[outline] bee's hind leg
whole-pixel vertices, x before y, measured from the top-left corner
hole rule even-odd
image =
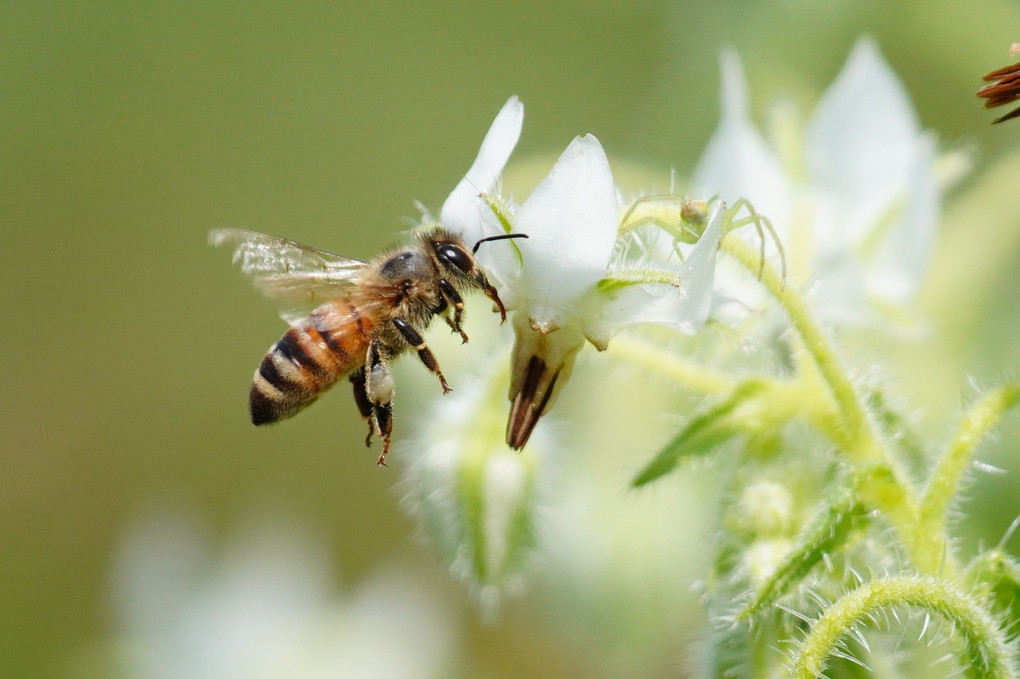
[[[386,466],[385,460],[388,454],[391,442],[392,428],[392,401],[391,401],[373,408],[373,420],[378,431],[383,444],[383,449],[377,461],[377,465]]]
[[[355,402],[361,415],[368,423],[368,433],[365,440],[366,446],[370,446],[372,436],[375,431],[373,419],[373,407],[367,393],[366,378],[364,368],[360,368],[350,375],[349,380],[353,387],[353,391]]]
[[[393,421],[392,410],[392,401],[394,389],[394,381],[390,370],[381,353],[381,343],[374,339],[370,344],[367,354],[365,367],[361,370],[364,387],[364,401],[359,403],[359,407],[365,415],[364,407],[368,409],[370,422],[370,439],[373,426],[375,432],[383,442],[383,448],[377,464],[385,466],[385,460],[390,448]]]

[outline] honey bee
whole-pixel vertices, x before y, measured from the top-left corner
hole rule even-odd
[[[383,441],[378,463],[384,466],[392,436],[394,380],[387,361],[408,350],[414,350],[425,367],[437,376],[444,393],[451,391],[436,359],[421,335],[438,315],[467,343],[468,337],[462,328],[464,307],[461,291],[479,290],[493,301],[503,323],[507,317],[504,305],[473,256],[482,242],[527,236],[523,234],[503,234],[481,239],[470,250],[464,240],[441,226],[419,228],[410,247],[387,251],[364,263],[275,236],[235,228],[211,231],[210,244],[233,246],[233,258],[262,294],[283,304],[281,315],[292,327],[266,353],[254,375],[249,396],[251,420],[256,425],[269,424],[294,416],[345,376],[352,385],[356,404],[369,429],[365,445],[370,445],[373,434]]]

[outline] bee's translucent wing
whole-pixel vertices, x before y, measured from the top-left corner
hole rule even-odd
[[[233,261],[240,264],[242,273],[250,279],[259,292],[278,303],[281,317],[289,323],[294,323],[324,301],[344,296],[352,290],[360,273],[367,267],[365,262],[316,249],[291,240],[262,233],[239,229],[220,229],[209,232],[209,243],[215,246],[227,245],[233,248]]]

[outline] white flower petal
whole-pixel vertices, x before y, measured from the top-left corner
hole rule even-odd
[[[806,133],[806,157],[816,209],[814,238],[818,298],[828,300],[824,307],[841,306],[840,315],[857,322],[868,318],[868,302],[903,304],[915,293],[924,273],[938,221],[940,194],[935,175],[935,139],[922,132],[907,93],[872,41],[864,38],[856,44],[842,71],[822,98]]]
[[[602,146],[593,135],[574,138],[547,177],[536,187],[517,213],[515,230],[528,234],[529,239],[517,241],[525,262],[517,283],[519,295],[527,301],[531,313],[540,308],[542,317],[530,316],[539,323],[551,322],[555,315],[568,314],[573,303],[604,276],[616,240],[619,214],[612,174]]]
[[[805,285],[813,308],[827,319],[843,325],[858,324],[869,316],[869,310],[864,292],[865,273],[861,262],[855,257],[838,254],[827,258],[820,258],[815,261],[817,275]]]
[[[869,247],[847,248],[819,256],[816,262],[816,279],[811,288],[811,297],[815,306],[829,318],[845,324],[860,324],[874,319],[875,302],[879,311],[886,310],[890,304],[901,305],[908,303],[919,287],[926,270],[939,220],[941,196],[935,168],[936,144],[933,135],[923,134],[915,146],[906,185],[892,206],[893,216],[885,215],[873,229],[880,229],[879,236],[871,236]]]
[[[842,70],[820,101],[806,132],[806,160],[814,191],[828,198],[818,214],[816,243],[830,251],[850,249],[890,207],[891,203],[902,196],[914,162],[920,129],[907,93],[872,41],[862,38],[856,44]]]
[[[707,145],[692,174],[690,185],[693,191],[701,191],[705,196],[718,195],[731,204],[742,198],[750,200],[759,212],[769,217],[781,238],[785,238],[790,216],[790,188],[780,162],[750,121],[747,103],[747,87],[739,57],[734,50],[725,50],[721,56],[722,83],[721,90],[722,119]]]
[[[497,233],[488,231],[482,218],[482,213],[490,211],[478,194],[490,192],[495,188],[501,173],[519,139],[523,123],[524,107],[517,96],[512,96],[504,105],[494,120],[482,143],[474,163],[448,197],[440,211],[440,222],[447,228],[461,236],[470,244],[485,236]]]
[[[906,302],[916,293],[927,267],[939,221],[941,194],[935,171],[936,145],[933,135],[922,135],[915,147],[900,208],[888,229],[889,233],[873,257],[866,284],[869,297],[885,301]]]

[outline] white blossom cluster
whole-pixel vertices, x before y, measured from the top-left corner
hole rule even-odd
[[[707,320],[715,303],[733,301],[744,317],[760,312],[765,297],[755,277],[716,265],[721,242],[737,225],[726,208],[750,200],[752,213],[766,216],[785,255],[786,283],[803,291],[817,313],[835,323],[870,321],[900,314],[917,290],[929,256],[941,205],[934,136],[920,127],[905,90],[871,41],[863,38],[805,126],[779,124],[769,143],[751,121],[742,69],[736,53],[724,52],[720,123],[690,177],[688,195],[707,199],[707,210],[686,239],[651,219],[634,228],[620,221],[628,212],[599,139],[589,134],[573,138],[540,184],[519,204],[494,194],[521,133],[525,109],[516,96],[507,101],[487,132],[475,162],[442,207],[438,220],[469,242],[511,231],[528,235],[507,247],[487,247],[477,254],[513,315],[514,344],[509,361],[509,414],[503,431],[491,416],[499,401],[484,384],[449,396],[422,431],[429,435],[427,449],[409,457],[410,506],[426,528],[445,525],[433,539],[479,592],[503,589],[526,560],[520,556],[535,544],[535,508],[540,504],[535,445],[513,455],[506,447],[523,449],[538,421],[565,388],[576,357],[586,342],[603,351],[619,330],[634,323],[655,323],[691,333]],[[753,239],[766,235],[745,227],[738,236]],[[506,370],[493,370],[489,379],[506,381]],[[775,119],[782,123],[792,119],[778,106]],[[486,526],[501,526],[501,535],[486,535]]]

